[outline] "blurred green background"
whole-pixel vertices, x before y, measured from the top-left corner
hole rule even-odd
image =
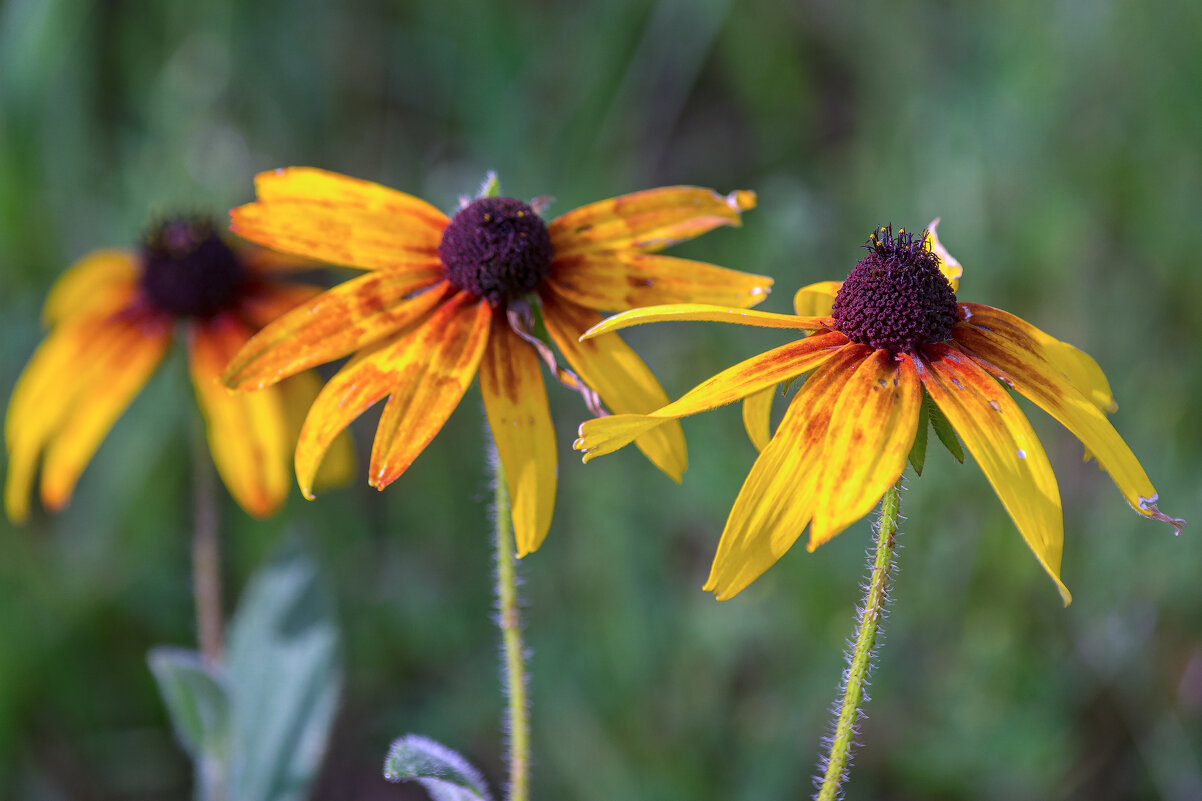
[[[0,11],[0,393],[5,399],[42,333],[37,311],[55,276],[92,247],[132,244],[155,212],[225,209],[250,199],[255,171],[293,164],[324,167],[402,188],[449,210],[495,168],[507,195],[557,197],[550,214],[635,189],[677,182],[757,190],[760,202],[740,230],[721,230],[672,252],[776,276],[776,291],[761,308],[784,312],[800,284],[845,276],[873,225],[920,226],[941,215],[943,242],[966,267],[959,297],[1005,308],[1092,353],[1107,370],[1121,408],[1113,419],[1157,486],[1166,512],[1194,521],[1182,538],[1133,514],[1068,433],[1027,404],[1059,477],[1065,512],[1064,578],[1076,600],[1065,610],[977,468],[934,450],[904,496],[900,569],[847,799],[1199,799],[1202,794],[1202,595],[1199,591],[1202,291],[1198,252],[1202,203],[1202,6],[1170,0],[868,3],[677,0],[588,3],[372,2],[6,0]],[[798,547],[738,599],[720,604],[700,590],[727,511],[754,457],[735,407],[685,421],[692,466],[678,488],[631,449],[582,466],[569,446],[585,410],[577,395],[551,387],[561,459],[556,519],[545,546],[522,562],[532,672],[536,799],[775,799],[807,796],[864,570],[867,519],[811,555]],[[107,437],[66,512],[17,527],[0,520],[0,797],[27,799],[188,799],[191,768],[174,742],[144,657],[151,645],[191,643],[189,424],[196,411],[178,353]],[[357,483],[305,503],[296,493],[276,519],[255,523],[225,498],[227,605],[291,530],[305,532],[335,594],[344,630],[347,685],[317,799],[420,799],[420,792],[384,783],[380,767],[390,739],[415,730],[464,751],[497,787],[503,780],[482,406],[475,389],[412,469],[383,494]],[[778,333],[686,323],[631,334],[673,397],[735,360],[784,341]],[[377,411],[356,425],[364,464]]]

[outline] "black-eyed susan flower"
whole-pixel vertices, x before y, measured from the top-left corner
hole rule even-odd
[[[234,498],[249,513],[264,517],[275,510],[287,494],[289,457],[294,437],[289,425],[297,406],[307,404],[320,388],[316,376],[304,375],[270,392],[252,395],[233,394],[218,382],[228,360],[260,326],[317,293],[317,287],[279,280],[284,273],[312,267],[249,245],[226,243],[209,220],[179,217],[154,226],[138,249],[97,250],[84,257],[58,280],[45,303],[44,320],[51,330],[19,378],[8,408],[5,432],[9,461],[5,492],[6,514],[15,521],[25,520],[40,457],[42,462],[40,492],[44,506],[55,511],[69,502],[75,483],[106,434],[161,363],[179,327],[187,341],[191,377],[206,424],[208,442],[218,471]]]
[[[956,300],[960,265],[941,247],[933,225],[920,237],[882,227],[866,244],[868,252],[844,282],[824,282],[801,289],[794,298],[797,316],[697,305],[666,305],[622,313],[589,330],[586,338],[637,324],[667,320],[706,320],[799,330],[810,335],[743,362],[707,380],[675,402],[647,415],[616,415],[583,423],[575,448],[585,451],[585,460],[611,452],[667,422],[743,398],[748,432],[761,451],[729,514],[706,587],[722,599],[730,598],[756,579],[788,550],[808,525],[810,552],[866,514],[902,473],[924,416],[924,392],[933,402],[926,412],[943,416],[967,446],[1040,563],[1056,583],[1066,604],[1071,599],[1059,576],[1063,539],[1062,512],[1057,485],[1043,448],[1007,389],[1014,389],[1065,425],[1108,472],[1129,504],[1142,516],[1184,526],[1157,510],[1157,494],[1136,458],[1102,413],[1117,409],[1104,375],[1093,358],[1003,310]],[[775,386],[809,373],[770,437],[768,411]]]
[[[397,479],[438,433],[478,372],[486,413],[507,479],[519,556],[536,550],[550,528],[556,485],[558,457],[539,360],[547,362],[558,379],[618,413],[650,412],[668,399],[647,366],[616,336],[580,343],[579,336],[602,318],[597,310],[620,310],[654,303],[705,302],[748,308],[766,297],[771,279],[662,255],[657,251],[720,226],[739,224],[741,211],[754,207],[754,193],[719,194],[704,188],[677,186],[638,192],[588,205],[544,223],[534,205],[503,197],[481,197],[464,204],[451,218],[425,201],[373,183],[307,167],[262,173],[256,178],[257,202],[232,210],[232,229],[242,236],[275,249],[369,271],[295,309],[263,330],[235,357],[225,377],[230,387],[262,388],[308,367],[353,354],[321,392],[305,419],[296,452],[297,479],[309,498],[314,474],[331,440],[371,405],[388,396],[379,422],[370,461],[369,483],[381,489]],[[659,468],[678,480],[687,463],[683,434],[675,422],[637,438],[636,443]],[[574,372],[556,366],[554,353],[540,335],[544,329]]]

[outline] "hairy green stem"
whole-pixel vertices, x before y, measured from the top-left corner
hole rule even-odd
[[[843,692],[822,784],[815,798],[819,801],[834,801],[846,776],[850,752],[859,717],[865,682],[869,671],[874,646],[888,592],[888,583],[893,563],[895,536],[898,527],[901,477],[884,495],[876,528],[876,549],[866,594],[861,612],[858,631],[843,685]]]
[[[505,686],[508,703],[507,725],[509,745],[509,801],[528,801],[529,791],[530,741],[524,645],[522,638],[510,501],[503,464],[494,449],[493,456],[495,491],[495,538],[498,620],[503,638]]]

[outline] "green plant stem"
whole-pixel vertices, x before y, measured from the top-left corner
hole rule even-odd
[[[509,773],[509,801],[527,801],[529,794],[530,741],[529,730],[529,713],[526,686],[525,656],[521,627],[510,501],[504,468],[494,448],[493,457],[495,489],[495,539],[498,616],[498,624],[503,634],[505,689],[508,701]]]
[[[819,801],[834,801],[846,776],[849,756],[859,717],[865,681],[870,668],[871,658],[888,590],[888,583],[893,564],[894,548],[899,514],[901,477],[884,495],[876,528],[876,549],[867,590],[860,617],[859,628],[843,685],[843,693],[822,785],[815,798]]]
[[[193,528],[192,551],[193,587],[199,649],[205,660],[214,665],[221,661],[223,646],[220,547],[218,529],[218,503],[216,474],[207,446],[202,426],[198,424],[193,430]]]

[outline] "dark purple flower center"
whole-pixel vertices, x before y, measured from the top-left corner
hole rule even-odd
[[[455,214],[443,233],[438,250],[447,280],[455,286],[487,300],[494,306],[504,306],[511,300],[534,291],[548,275],[554,253],[547,228],[537,213],[528,205],[512,198],[487,197],[476,200]]]
[[[146,235],[142,248],[143,271],[142,286],[151,302],[162,311],[178,317],[209,318],[236,303],[246,282],[246,269],[236,255],[219,237],[211,221],[192,218],[175,218],[157,225]]]
[[[951,285],[940,271],[938,258],[927,249],[925,232],[917,240],[903,228],[894,236],[890,225],[873,233],[865,247],[870,253],[859,262],[844,282],[835,299],[832,314],[836,328],[854,342],[898,352],[913,352],[923,345],[948,340],[956,317],[956,297]]]

